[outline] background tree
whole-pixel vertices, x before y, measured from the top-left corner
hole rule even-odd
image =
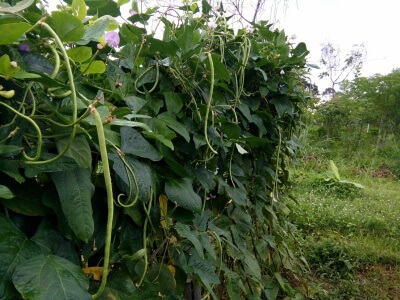
[[[358,75],[366,57],[366,50],[363,44],[359,45],[355,44],[347,55],[343,62],[341,52],[339,47],[334,45],[330,43],[328,43],[324,45],[323,44],[320,62],[324,71],[319,75],[320,79],[324,78],[328,78],[330,80],[331,86],[329,91],[332,95],[332,99],[335,95],[336,90],[335,88],[347,79],[351,75]]]

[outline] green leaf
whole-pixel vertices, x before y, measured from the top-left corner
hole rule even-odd
[[[79,259],[75,250],[75,245],[73,241],[68,239],[61,235],[62,234],[53,227],[55,227],[49,219],[45,218],[42,221],[34,236],[30,239],[35,243],[40,246],[43,255],[48,255],[53,254],[61,257],[67,259],[73,263],[78,264],[80,263]]]
[[[32,27],[29,23],[19,22],[17,23],[13,23],[1,24],[0,27],[0,32],[2,33],[0,36],[0,45],[2,45],[11,44],[15,42],[27,31]]]
[[[201,36],[198,30],[197,30],[191,26],[185,26],[184,29],[176,32],[177,36],[177,38],[176,42],[180,48],[183,54],[185,54],[189,51],[198,46],[199,46],[199,41],[201,40]]]
[[[216,80],[220,79],[225,81],[228,82],[230,81],[230,74],[227,68],[221,61],[221,56],[215,53],[212,53],[212,59],[214,67],[214,75]],[[207,59],[206,63],[207,65],[207,69],[210,71],[209,61]]]
[[[183,107],[183,101],[181,97],[180,98],[180,94],[171,92],[165,92],[164,95],[166,103],[167,111],[176,114],[178,114]]]
[[[129,3],[130,0],[117,0],[117,6],[119,7],[127,3]]]
[[[60,200],[62,208],[69,225],[76,235],[80,240],[86,241],[93,235],[94,229],[94,224],[91,200],[95,188],[91,182],[91,171],[88,169],[77,168],[77,169],[69,171],[51,173],[51,177],[56,187]]]
[[[212,266],[209,260],[205,259],[203,259],[196,254],[198,253],[193,253],[190,257],[188,264],[192,269],[194,274],[196,274],[198,278],[197,279],[201,281],[210,293],[213,295],[214,293],[210,285],[211,284],[219,284],[220,282],[218,277],[215,272],[215,270]],[[216,298],[214,294],[214,298],[217,299],[217,296]]]
[[[83,0],[73,0],[71,7],[72,13],[75,16],[80,20],[83,21],[85,18],[87,14],[87,10],[85,1]]]
[[[103,74],[106,70],[106,66],[103,61],[99,60],[94,60],[90,65],[89,67],[89,64],[82,64],[80,70],[82,72],[86,71],[85,72],[84,74]]]
[[[107,29],[109,25],[109,20],[110,19],[101,17],[94,22],[88,26],[85,27],[85,32],[83,38],[85,40],[92,40],[96,41],[104,34]]]
[[[38,73],[42,75],[44,74],[50,76],[52,73],[54,69],[53,65],[48,58],[45,57],[37,53],[31,52],[27,53],[22,53],[22,57],[25,65],[25,71],[30,72],[34,72]],[[60,85],[62,84],[57,84]]]
[[[165,55],[176,56],[176,53],[179,49],[175,41],[165,41],[149,37],[145,40],[147,41],[146,45],[148,45],[148,49],[147,50],[148,54],[153,54],[153,55],[161,52],[165,54]]]
[[[157,119],[161,121],[168,127],[172,129],[177,133],[181,135],[186,141],[186,142],[190,142],[190,136],[188,131],[186,127],[182,124],[177,121],[174,115],[168,112],[166,112],[157,116]]]
[[[212,8],[210,4],[209,5],[208,1],[204,0],[202,0],[202,11],[203,15],[208,15]]]
[[[126,271],[115,269],[110,274],[107,281],[107,284],[104,291],[98,300],[109,300],[111,299],[116,300],[139,300],[139,292],[136,287],[129,275]]]
[[[110,0],[85,0],[85,1],[87,5],[90,9],[95,10],[103,7],[107,5],[109,1]]]
[[[12,275],[17,265],[23,265],[25,261],[40,255],[40,248],[34,243],[28,240],[24,234],[17,228],[17,226],[2,214],[0,214],[0,299],[13,299],[16,294],[16,292],[11,280]]]
[[[8,13],[12,13],[13,14],[23,10],[30,7],[35,1],[36,0],[24,0],[17,2],[14,6],[8,7],[0,7],[0,12]]]
[[[298,44],[295,49],[292,50],[292,54],[295,56],[299,56],[298,57],[307,55],[310,52],[307,49],[306,44],[302,42]]]
[[[246,190],[238,188],[231,187],[231,186],[227,184],[223,186],[225,186],[225,189],[229,197],[238,205],[243,206],[247,205],[247,197]]]
[[[187,239],[192,243],[196,250],[199,256],[199,257],[204,258],[203,248],[198,238],[197,239],[198,233],[199,232],[193,231],[192,231],[188,225],[181,223],[178,222],[175,227],[176,230],[178,234],[182,237]]]
[[[109,124],[113,125],[125,127],[137,127],[142,129],[147,132],[151,132],[151,129],[145,123],[126,120],[123,120],[117,119],[113,121]]]
[[[68,13],[57,11],[51,13],[50,23],[52,27],[63,42],[74,42],[78,41],[83,37],[85,30],[83,25],[81,21],[76,17]]]
[[[19,162],[15,161],[16,160],[2,159],[0,157],[0,171],[3,172],[9,176],[14,179],[19,183],[23,183],[25,180],[26,179],[22,176],[21,175],[19,171]]]
[[[276,46],[281,47],[286,45],[286,36],[284,31],[282,30],[283,31],[279,32],[278,36],[277,36],[275,41],[276,45]]]
[[[123,127],[121,130],[121,149],[124,153],[128,153],[137,156],[149,159],[153,161],[158,161],[162,159],[162,154],[155,148],[136,130],[132,128],[127,127]]]
[[[81,47],[77,47],[66,50],[68,55],[73,61],[81,63],[91,58],[92,54],[92,50],[90,47],[82,46]]]
[[[229,296],[229,299],[235,300],[239,300],[241,299],[240,292],[240,276],[237,274],[230,271],[226,273],[225,272],[226,282],[226,289]]]
[[[75,161],[71,158],[66,156],[62,156],[62,157],[50,163],[45,164],[31,165],[26,165],[25,168],[25,176],[29,178],[32,178],[39,174],[48,172],[50,173],[54,172],[58,172],[70,170],[77,168],[77,165]],[[56,155],[48,153],[43,153],[45,154],[42,154],[41,158],[45,160],[53,158]]]
[[[150,167],[145,164],[140,162],[131,156],[126,154],[125,160],[128,165],[134,173],[136,178],[139,190],[139,199],[145,203],[149,200],[150,196],[151,188],[155,189]],[[116,155],[110,155],[109,158],[114,162],[113,167],[114,170],[123,184],[117,181],[117,183],[126,196],[128,196],[131,190],[131,199],[128,200],[128,202],[133,200],[137,192],[132,177],[129,172],[129,178],[127,170],[121,159]],[[137,206],[134,206],[126,210],[137,210]],[[133,214],[126,212],[130,215],[134,215]]]
[[[217,256],[214,249],[213,245],[211,244],[210,237],[206,234],[201,234],[200,237],[201,243],[203,247],[207,252],[209,256],[215,260],[217,260]]]
[[[15,196],[14,195],[8,187],[4,185],[0,185],[0,198],[7,199],[11,199]]]
[[[341,180],[338,182],[342,183],[354,185],[356,187],[362,189],[364,189],[364,186],[358,183],[353,182],[348,180]]]
[[[334,176],[337,181],[340,181],[341,179],[339,172],[339,170],[338,169],[333,161],[334,160],[330,160],[329,162],[330,166],[330,169]]]
[[[47,256],[39,256],[20,265],[16,269],[13,275],[13,282],[18,291],[20,292],[23,298],[32,300],[53,299],[65,300],[76,299],[92,299],[88,291],[89,285],[88,279],[79,266],[78,266],[63,258],[52,255]]]
[[[165,187],[165,191],[169,200],[186,209],[197,212],[201,211],[202,201],[199,195],[194,192],[191,180],[187,178],[181,179],[173,179],[171,178],[166,180]]]
[[[221,131],[230,139],[231,139],[235,140],[239,138],[241,134],[241,127],[235,123],[231,122],[225,122],[227,123],[223,123],[221,127]]]
[[[147,101],[139,97],[135,96],[128,96],[124,98],[124,100],[126,104],[131,110],[133,114],[134,114],[138,113],[143,106],[147,103]]]
[[[248,268],[248,272],[258,280],[262,279],[261,278],[261,269],[259,264],[255,256],[247,250],[243,249],[242,250],[241,252],[244,254],[244,262],[247,266]]]
[[[10,59],[8,55],[3,55],[0,59],[0,74],[4,76],[6,80],[8,80],[16,73],[20,70],[20,67],[14,67],[11,63]],[[1,27],[0,29],[1,31]],[[1,36],[0,38],[1,40]]]
[[[281,117],[286,113],[287,113],[292,116],[293,116],[294,110],[293,104],[291,103],[289,99],[285,98],[279,98],[281,99],[275,98],[269,101],[271,102],[269,103],[274,104],[275,107],[279,117]]]
[[[0,147],[0,156],[5,157],[11,157],[19,154],[20,152],[20,147],[19,147],[15,145],[7,145],[1,144]]]
[[[85,136],[82,134],[80,135],[76,135],[70,146],[65,154],[65,156],[69,157],[75,160],[76,163],[82,168],[91,169],[92,165],[92,159],[91,150],[87,140]],[[57,140],[56,145],[59,152],[60,152],[67,146],[69,138],[64,138]]]
[[[91,1],[86,0],[86,2],[90,9],[89,8],[88,14],[91,15],[103,16],[108,15],[113,17],[117,17],[120,15],[120,11],[117,5],[117,3],[111,0],[100,0],[101,3],[102,2],[101,6],[96,3],[100,2],[97,0]],[[93,6],[90,5],[91,3],[89,2],[95,3],[98,8],[94,9],[93,10]],[[108,29],[111,30],[113,29]]]
[[[175,281],[173,277],[171,272],[165,264],[156,264],[150,269],[146,275],[147,280],[150,282],[154,283],[158,283],[158,289],[161,295],[171,295],[175,294]],[[170,298],[165,298],[168,299]]]
[[[17,213],[29,216],[43,216],[49,212],[48,208],[42,203],[41,198],[43,191],[42,187],[34,180],[31,179],[24,182],[23,184],[12,187],[11,188],[14,193],[14,198],[10,199],[1,199],[0,201],[2,205]]]
[[[268,300],[275,300],[277,297],[279,293],[280,288],[278,283],[274,278],[270,278],[265,285],[265,289],[264,292]]]
[[[160,134],[156,134],[152,132],[148,132],[150,133],[146,133],[146,136],[150,138],[155,139],[159,141],[172,150],[174,150],[174,148],[173,144],[170,140],[166,138],[162,135]]]

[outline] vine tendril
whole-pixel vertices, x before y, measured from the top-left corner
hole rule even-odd
[[[142,73],[137,77],[134,83],[135,90],[139,93],[142,94],[146,94],[146,92],[140,91],[138,88],[137,84],[139,80],[153,68],[153,66],[151,66],[148,68]],[[159,65],[157,61],[156,62],[155,64],[156,68],[156,79],[153,86],[148,92],[149,93],[151,93],[157,86],[159,79]]]

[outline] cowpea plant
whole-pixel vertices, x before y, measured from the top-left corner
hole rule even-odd
[[[306,100],[301,82],[308,52],[304,42],[292,47],[283,31],[274,30],[266,23],[254,24],[251,30],[232,31],[223,14],[213,14],[207,2],[191,2],[181,6],[142,10],[134,0],[131,15],[121,24],[114,19],[120,15],[119,6],[127,2],[74,0],[47,15],[38,0],[0,2],[0,299],[24,298],[29,299],[196,299],[200,297],[239,299],[274,299],[280,295],[300,297],[288,282],[287,275],[294,276],[301,265],[292,252],[294,228],[289,219],[291,209],[281,196],[288,179],[286,163],[298,146],[292,132],[296,129],[301,104]],[[162,39],[145,30],[149,20],[157,19],[164,28]],[[180,15],[176,21],[166,17],[171,12]]]

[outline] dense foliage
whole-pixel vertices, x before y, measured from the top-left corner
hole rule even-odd
[[[287,218],[292,211],[280,195],[289,177],[285,163],[297,147],[293,133],[304,99],[302,77],[307,50],[303,42],[294,47],[288,43],[284,31],[274,30],[266,23],[254,24],[254,30],[232,31],[222,13],[215,17],[206,1],[189,3],[180,7],[169,7],[160,16],[157,8],[141,11],[134,1],[130,18],[120,25],[114,18],[120,15],[119,6],[128,1],[66,1],[71,5],[46,15],[33,0],[24,0],[12,4],[0,3],[0,194],[0,299],[10,299],[19,294],[25,299],[153,299],[161,297],[167,299],[198,298],[200,294],[233,299],[275,299],[280,292],[294,297],[296,293],[285,278],[286,270],[293,272],[298,263],[291,250],[292,225]],[[146,31],[147,20],[156,16],[165,29],[162,40]],[[166,17],[171,10],[182,16],[174,22]]]
[[[386,75],[376,75],[369,77],[358,77],[351,81],[343,82],[342,91],[336,94],[333,99],[316,105],[307,123],[311,126],[307,126],[309,141],[304,144],[316,145],[312,152],[326,155],[330,159],[356,157],[360,166],[367,168],[376,168],[375,172],[382,172],[382,175],[400,175],[400,165],[398,161],[400,146],[398,139],[400,121],[399,114],[400,88],[400,70],[394,70]]]

